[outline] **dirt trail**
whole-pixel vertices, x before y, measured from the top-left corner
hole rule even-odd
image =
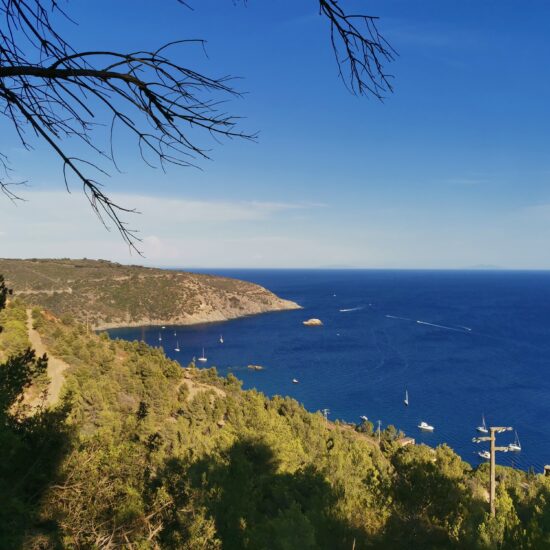
[[[193,400],[196,395],[200,392],[209,391],[213,391],[217,395],[222,398],[226,396],[226,392],[218,387],[202,383],[195,380],[186,372],[184,374],[184,380],[180,384],[185,384],[189,390],[188,399]]]
[[[48,364],[47,373],[49,380],[48,392],[46,402],[48,406],[56,403],[59,397],[65,379],[63,372],[70,366],[61,359],[54,356],[50,353],[44,344],[40,335],[33,327],[32,316],[31,310],[27,308],[27,327],[28,335],[31,346],[39,357],[46,353],[48,357]]]

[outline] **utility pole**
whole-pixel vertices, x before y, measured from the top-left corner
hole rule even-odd
[[[496,447],[496,434],[508,431],[512,431],[513,427],[489,427],[490,436],[473,438],[472,441],[478,443],[486,441],[490,441],[490,512],[491,516],[495,517],[495,494],[496,482],[495,478],[496,464],[495,459],[496,451],[507,452],[509,450],[508,446],[504,447]]]

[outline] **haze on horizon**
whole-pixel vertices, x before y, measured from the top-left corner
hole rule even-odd
[[[466,268],[485,265],[514,269],[550,269],[550,166],[548,150],[550,121],[547,21],[550,15],[550,4],[541,0],[530,1],[528,9],[511,0],[461,3],[390,1],[349,2],[381,18],[379,27],[400,56],[388,69],[395,77],[395,93],[384,102],[352,96],[339,80],[326,26],[316,12],[314,2],[248,2],[247,7],[211,0],[200,1],[191,12],[172,2],[157,11],[136,11],[130,23],[123,5],[102,0],[91,4],[68,3],[68,12],[80,25],[61,21],[61,28],[82,49],[100,46],[126,50],[152,48],[171,40],[200,37],[207,39],[208,59],[200,48],[185,50],[182,62],[215,75],[231,74],[244,77],[235,86],[248,94],[226,106],[228,111],[245,117],[242,128],[260,132],[258,143],[240,142],[208,143],[213,160],[200,163],[202,170],[170,168],[166,174],[143,165],[136,148],[119,142],[118,164],[122,170],[106,180],[107,190],[142,214],[129,217],[130,225],[140,230],[145,260],[130,252],[116,231],[107,232],[93,214],[77,186],[66,194],[59,164],[39,141],[33,151],[25,151],[4,119],[0,127],[16,178],[30,181],[22,193],[26,201],[15,205],[0,197],[0,257],[75,257],[102,258],[126,263],[186,267],[281,267]]]

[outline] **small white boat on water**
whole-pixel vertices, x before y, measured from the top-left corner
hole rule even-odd
[[[408,390],[406,390],[405,395],[404,402],[405,406],[408,406],[409,404]]]
[[[175,346],[174,351],[179,352],[180,352],[179,341],[177,341],[176,348]]]
[[[481,451],[477,453],[479,457],[485,460],[490,460],[490,455],[489,451],[485,450],[486,451]]]
[[[517,435],[517,432],[515,432],[515,438],[514,442],[509,444],[508,446],[508,450],[512,452],[520,452],[522,449],[521,444]]]
[[[163,326],[160,328],[164,329],[167,327]]]
[[[488,433],[489,431],[486,426],[486,423],[484,415],[482,415],[482,424],[476,428],[477,431],[481,433]]]
[[[223,335],[220,335],[219,341],[221,345],[222,344],[224,343]]]
[[[205,355],[204,348],[202,350],[202,355],[198,359],[199,362],[207,362],[207,359]]]
[[[422,420],[418,426],[419,429],[426,431],[434,431],[434,427],[423,421]]]
[[[158,338],[159,342],[162,341],[162,337],[159,331],[159,335]]]
[[[176,331],[174,331],[174,337],[178,336],[177,335]]]
[[[297,384],[299,383],[298,379],[294,378],[292,379],[292,383]]]
[[[368,420],[368,417],[364,415],[360,416],[360,419],[365,422],[369,421]]]

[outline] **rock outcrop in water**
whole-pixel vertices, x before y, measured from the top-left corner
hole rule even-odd
[[[322,326],[323,324],[321,320],[316,318],[311,318],[311,319],[302,322],[306,326]]]

